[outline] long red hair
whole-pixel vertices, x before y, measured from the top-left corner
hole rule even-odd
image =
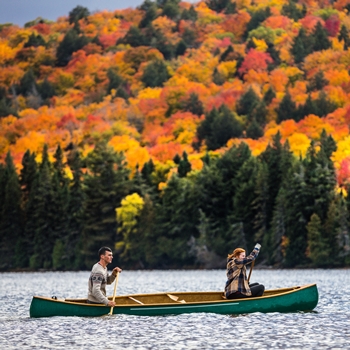
[[[246,251],[242,248],[237,248],[230,254],[228,254],[228,257],[229,259],[238,257],[241,253],[245,252]]]

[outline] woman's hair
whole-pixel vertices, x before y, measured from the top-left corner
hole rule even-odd
[[[235,258],[245,251],[243,248],[237,248],[231,253],[233,254],[228,254],[228,258],[231,259],[231,258]]]

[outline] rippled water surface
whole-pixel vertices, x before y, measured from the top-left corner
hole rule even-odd
[[[0,298],[0,349],[19,349],[202,349],[350,349],[350,270],[261,270],[255,269],[250,281],[263,283],[268,289],[313,283],[317,283],[320,297],[318,305],[313,312],[284,314],[278,313],[264,314],[258,313],[236,316],[205,313],[147,317],[141,316],[117,315],[94,318],[68,317],[58,317],[35,319],[29,318],[29,306],[33,295],[55,296],[64,298],[77,297],[86,297],[89,272],[5,273],[1,273]],[[202,270],[200,271],[123,271],[119,278],[117,294],[144,293],[167,291],[208,291],[222,290],[225,282],[225,270]],[[113,295],[113,286],[108,286],[107,293]]]

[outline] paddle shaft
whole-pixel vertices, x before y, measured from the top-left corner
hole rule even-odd
[[[248,283],[249,283],[251,275],[255,262],[255,260],[253,260],[251,264],[251,266],[248,277]]]
[[[114,302],[115,300],[117,287],[119,275],[119,272],[117,272],[114,286],[114,291],[112,301]],[[113,307],[114,309],[113,305],[110,310],[109,315],[112,315],[113,313]]]

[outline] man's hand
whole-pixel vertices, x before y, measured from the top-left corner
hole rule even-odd
[[[113,273],[115,277],[119,271],[119,273],[122,272],[122,269],[118,267],[116,267],[114,268],[112,273]]]
[[[114,301],[108,301],[107,307],[108,306],[112,307],[116,306],[116,303]]]

